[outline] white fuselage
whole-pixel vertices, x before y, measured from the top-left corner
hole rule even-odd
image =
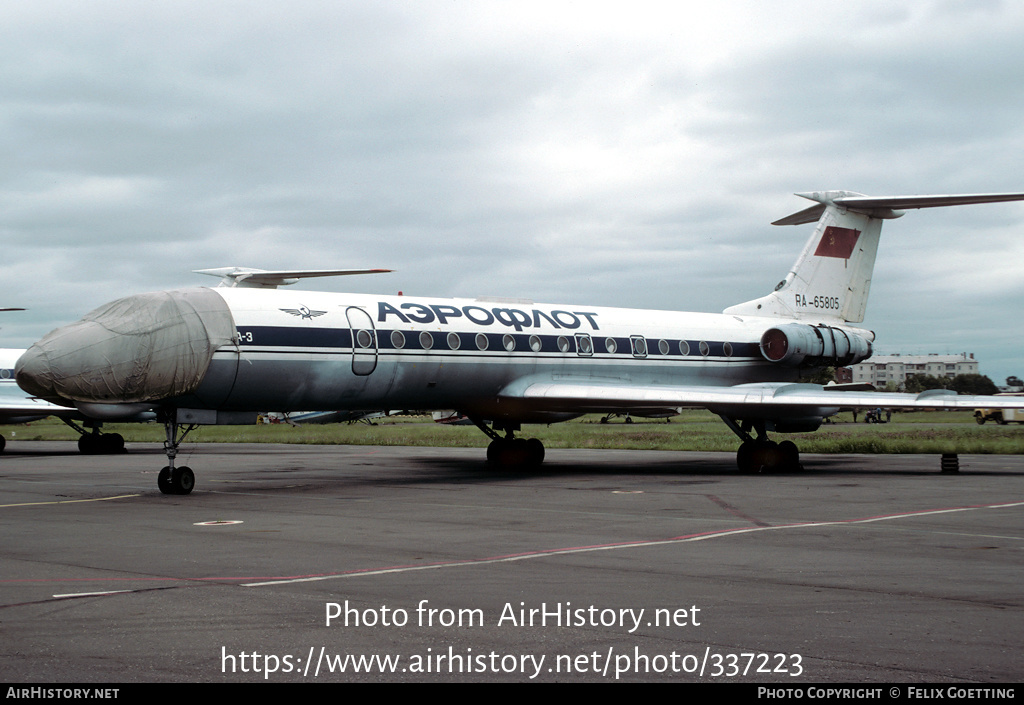
[[[238,345],[223,346],[216,352],[206,377],[195,393],[174,402],[183,406],[244,410],[259,409],[291,410],[396,408],[417,409],[454,408],[492,418],[513,417],[526,421],[537,415],[498,401],[500,392],[537,381],[572,380],[628,384],[729,386],[748,382],[783,382],[796,380],[799,370],[769,362],[760,354],[759,341],[766,329],[791,319],[470,299],[445,299],[234,288],[215,288],[228,304],[238,333]]]

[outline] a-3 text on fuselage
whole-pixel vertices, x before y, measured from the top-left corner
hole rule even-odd
[[[1024,400],[1005,397],[964,397],[938,390],[915,395],[836,391],[798,382],[807,369],[852,364],[870,357],[875,334],[855,325],[863,320],[882,222],[913,208],[1024,200],[1024,194],[881,197],[831,191],[800,194],[815,204],[775,224],[818,223],[792,269],[769,295],[710,314],[478,299],[446,299],[279,290],[275,287],[304,277],[354,272],[270,272],[240,269],[206,270],[224,276],[221,286],[132,295],[95,310],[79,322],[55,330],[29,349],[16,365],[17,381],[26,391],[53,403],[99,410],[155,409],[165,425],[168,462],[157,484],[166,493],[187,494],[195,484],[192,470],[174,465],[179,442],[197,424],[253,422],[258,410],[454,409],[471,419],[492,439],[486,457],[497,463],[540,463],[545,455],[541,441],[514,437],[523,424],[560,422],[589,412],[657,414],[681,408],[706,408],[717,414],[742,439],[736,462],[741,470],[799,468],[799,454],[794,443],[770,441],[768,432],[811,431],[838,408],[1021,408]]]

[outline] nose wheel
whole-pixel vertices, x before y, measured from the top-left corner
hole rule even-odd
[[[190,493],[195,485],[195,479],[193,471],[187,466],[173,468],[169,466],[165,466],[160,472],[158,476],[158,487],[163,494],[186,495]]]

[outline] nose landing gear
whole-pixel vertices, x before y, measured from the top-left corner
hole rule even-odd
[[[166,438],[164,442],[164,447],[168,460],[168,465],[162,468],[158,476],[158,487],[162,494],[189,495],[195,486],[195,477],[193,471],[188,466],[175,467],[175,459],[179,445],[190,432],[196,428],[199,424],[177,424],[177,411],[172,409],[161,419],[165,426]]]

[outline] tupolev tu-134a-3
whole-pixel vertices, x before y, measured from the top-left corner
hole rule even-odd
[[[589,412],[653,414],[679,408],[705,408],[718,415],[741,440],[736,462],[742,472],[800,468],[798,448],[790,441],[774,442],[767,434],[812,431],[839,408],[901,407],[922,409],[1023,408],[1024,397],[960,396],[942,389],[918,394],[845,391],[798,382],[809,369],[853,364],[871,357],[875,334],[855,325],[863,321],[882,222],[901,216],[906,209],[1024,200],[1024,193],[929,196],[870,197],[841,190],[798,194],[814,204],[775,225],[818,224],[791,270],[770,294],[714,314],[477,299],[449,299],[295,291],[276,288],[306,277],[378,272],[387,270],[277,271],[230,268],[201,271],[223,277],[220,286],[131,295],[95,310],[77,322],[54,330],[26,351],[16,364],[17,384],[34,396],[97,418],[115,418],[152,410],[165,425],[168,465],[159,473],[158,486],[165,493],[188,494],[196,482],[191,468],[174,465],[179,444],[195,425],[249,423],[262,410],[454,409],[465,415],[491,438],[487,460],[505,465],[542,463],[545,449],[539,440],[515,437],[523,424],[560,422]]]

